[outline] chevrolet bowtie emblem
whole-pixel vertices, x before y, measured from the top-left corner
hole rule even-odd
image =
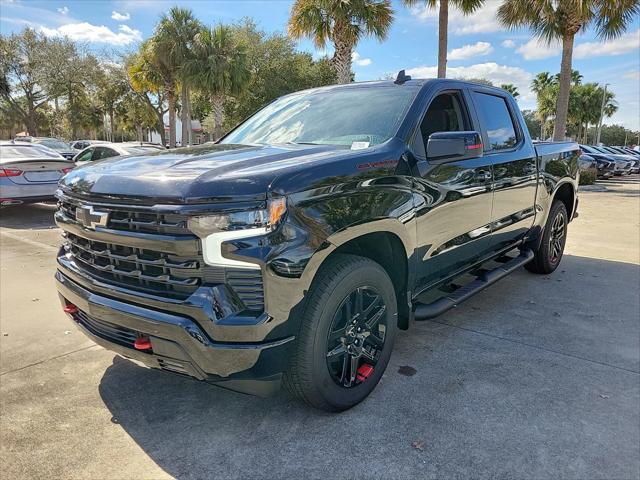
[[[109,214],[108,212],[95,211],[92,206],[80,206],[76,208],[76,220],[87,228],[94,229],[98,226],[102,227],[106,227],[107,225]]]

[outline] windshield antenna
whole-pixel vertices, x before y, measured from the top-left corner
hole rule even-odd
[[[411,76],[405,74],[405,70],[404,69],[399,71],[395,80],[394,83],[400,85],[405,83],[406,81],[411,80]]]

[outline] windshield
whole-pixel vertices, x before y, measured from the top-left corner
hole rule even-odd
[[[69,150],[69,146],[65,143],[61,141],[54,139],[37,139],[39,140],[34,140],[34,143],[40,144],[56,150]]]
[[[251,117],[228,135],[221,143],[228,144],[272,144],[289,143],[338,145],[354,148],[364,148],[381,143],[394,136],[405,113],[418,91],[420,87],[407,85],[397,86],[374,86],[316,90],[300,92],[278,99]]]

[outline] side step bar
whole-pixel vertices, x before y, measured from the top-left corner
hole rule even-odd
[[[520,255],[495,268],[495,269],[482,273],[477,279],[464,286],[460,287],[443,297],[429,304],[417,303],[414,309],[415,320],[417,321],[430,319],[438,316],[451,308],[456,306],[482,290],[496,282],[532,260],[534,256],[533,250],[527,249],[521,251]]]

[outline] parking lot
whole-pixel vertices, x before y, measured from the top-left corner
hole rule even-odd
[[[561,267],[551,276],[536,276],[522,270],[433,321],[416,322],[408,332],[400,332],[386,375],[371,397],[356,408],[336,416],[312,410],[282,394],[267,399],[245,396],[171,374],[146,369],[94,345],[76,329],[61,311],[54,286],[55,254],[62,237],[52,221],[53,205],[38,205],[2,210],[0,223],[1,257],[0,387],[1,391],[1,474],[3,478],[343,478],[639,478],[640,469],[640,180],[635,176],[601,182],[581,193],[579,218],[570,225],[567,249]]]

